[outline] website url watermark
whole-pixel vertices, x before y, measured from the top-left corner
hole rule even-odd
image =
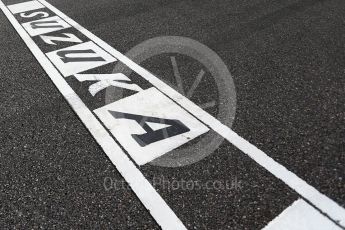
[[[231,190],[238,191],[243,188],[242,181],[235,177],[225,180],[210,180],[202,181],[200,180],[168,179],[163,176],[154,177],[151,183],[152,183],[153,187],[165,190],[173,190],[171,191],[178,190]],[[131,190],[130,186],[128,185],[126,181],[122,180],[115,179],[110,177],[105,177],[103,181],[103,186],[106,191],[115,190]]]

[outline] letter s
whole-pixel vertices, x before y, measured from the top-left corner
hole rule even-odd
[[[45,18],[49,16],[49,13],[41,11],[37,11],[39,12],[28,13],[30,14],[25,13],[25,12],[20,14],[21,17],[26,18],[31,18],[37,16],[41,14],[42,15],[41,18]]]

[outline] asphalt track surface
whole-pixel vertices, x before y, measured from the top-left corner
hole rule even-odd
[[[50,1],[53,5],[123,54],[145,40],[160,36],[185,36],[201,42],[216,52],[228,67],[234,80],[237,96],[236,116],[232,126],[234,131],[341,206],[345,208],[345,77],[345,2],[340,0],[260,1],[138,1],[100,0]],[[160,228],[133,192],[125,186],[119,189],[107,189],[103,186],[106,178],[119,182],[124,180],[69,106],[8,21],[4,14],[0,12],[0,95],[1,99],[0,168],[0,223],[5,228],[77,228],[152,229]],[[301,196],[225,140],[213,154],[194,164],[178,168],[168,168],[146,165],[139,167],[147,179],[152,182],[158,177],[168,180],[195,180],[204,183],[215,180],[228,181],[239,180],[240,189],[168,189],[159,185],[155,188],[188,229],[261,229]],[[157,70],[155,65],[149,63],[143,66],[152,72]],[[202,92],[212,92],[212,87],[206,84]]]

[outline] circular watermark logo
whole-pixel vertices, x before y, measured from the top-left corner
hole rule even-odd
[[[236,107],[236,91],[232,76],[227,67],[220,57],[212,50],[199,42],[186,37],[174,36],[162,36],[150,39],[143,42],[134,47],[126,53],[126,56],[152,73],[171,87],[226,125],[231,127],[235,117]],[[189,165],[198,162],[214,152],[223,142],[223,137],[211,130],[205,134],[162,156],[150,162],[151,165],[166,167],[179,167]],[[122,98],[124,91],[120,88],[108,87],[105,95],[105,103],[108,104]],[[122,63],[118,63],[113,70],[113,73],[122,73],[129,77],[135,73]]]

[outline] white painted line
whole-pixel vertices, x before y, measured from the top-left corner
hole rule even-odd
[[[8,8],[12,13],[13,14],[20,13],[33,10],[44,8],[44,6],[40,3],[38,1],[34,0],[35,1],[31,1],[9,5]]]
[[[124,98],[102,107],[94,110],[95,113],[116,138],[128,152],[138,165],[143,165],[164,154],[172,150],[209,131],[207,127],[179,106],[169,98],[155,88],[153,87],[128,97]],[[164,119],[177,120],[186,126],[187,130],[181,135],[169,136],[171,137],[144,146],[139,144],[133,137],[133,133],[141,134],[142,133],[149,133],[142,128],[143,124],[150,126],[148,122],[142,119],[140,120],[141,126],[135,121],[130,119],[116,118],[112,115],[110,111],[120,113],[126,113],[139,115],[145,117],[159,117],[158,122],[151,124],[151,127],[162,123],[157,123],[161,120]]]
[[[0,0],[0,7],[3,12],[40,64],[81,120],[110,159],[138,197],[159,225],[164,229],[169,229],[173,230],[178,229],[186,229],[184,225],[152,186],[141,173],[108,133],[97,119],[81,100],[73,90],[67,83],[64,78],[56,69],[17,21],[15,18],[2,2]]]
[[[292,205],[287,208],[278,216],[267,225],[263,230],[341,230],[341,228],[339,227],[306,202],[302,199],[297,199]]]
[[[152,84],[169,97],[211,128],[230,142],[275,176],[281,180],[305,199],[341,225],[345,227],[345,209],[329,198],[318,191],[313,187],[270,157],[262,151],[241,137],[228,127],[206,112],[189,100],[180,94],[149,72],[132,61],[86,29],[60,11],[49,3],[44,0],[39,0],[42,4],[46,6],[62,18],[71,25],[76,28],[86,36],[114,56]]]

